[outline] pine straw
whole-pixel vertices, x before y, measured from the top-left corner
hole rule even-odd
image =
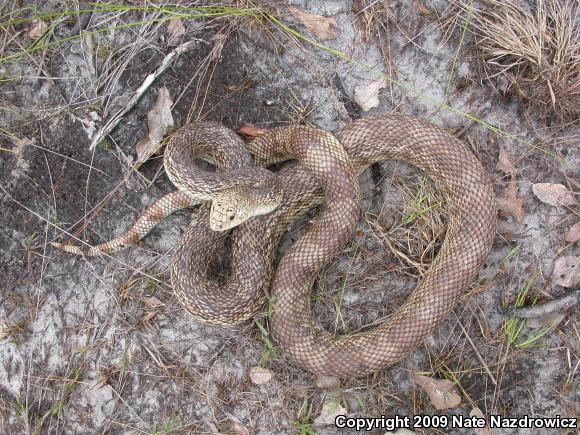
[[[576,18],[580,8],[575,0],[538,0],[534,11],[526,10],[518,0],[483,0],[481,9],[474,8],[470,29],[476,37],[477,47],[482,53],[492,75],[505,75],[509,80],[510,88],[529,102],[532,109],[537,110],[541,117],[547,117],[554,114],[562,120],[577,120],[580,114],[580,26]],[[472,6],[466,0],[461,0],[461,8],[467,12]]]

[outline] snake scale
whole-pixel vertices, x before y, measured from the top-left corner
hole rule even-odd
[[[103,252],[112,252],[141,238],[161,219],[175,210],[205,201],[179,241],[171,261],[171,282],[178,299],[194,316],[212,324],[228,325],[250,318],[263,308],[266,294],[272,295],[271,331],[277,343],[295,364],[311,372],[342,377],[363,376],[396,363],[416,348],[448,314],[479,270],[491,247],[495,232],[495,203],[491,185],[480,163],[464,144],[441,129],[421,120],[406,115],[382,114],[360,119],[339,130],[335,135],[305,126],[282,127],[270,130],[245,145],[235,133],[218,124],[205,122],[189,124],[178,131],[168,142],[164,161],[166,172],[179,190],[159,199],[124,236],[97,246],[85,248],[59,244],[54,245],[71,253],[93,255]],[[407,162],[429,175],[446,201],[448,225],[444,241],[430,268],[407,299],[388,320],[373,329],[349,335],[334,335],[322,328],[313,317],[310,305],[310,292],[318,273],[348,242],[359,215],[359,196],[357,175],[374,162],[391,159]],[[308,209],[324,202],[324,209],[305,235],[290,247],[274,271],[274,252],[287,224]],[[233,227],[231,274],[224,283],[217,283],[207,272],[226,236],[223,230]],[[296,160],[273,174],[258,166],[251,166],[251,151],[255,163],[262,166],[292,158]],[[216,165],[217,172],[202,170],[194,161],[203,157]]]

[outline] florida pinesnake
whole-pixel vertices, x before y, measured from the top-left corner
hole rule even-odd
[[[126,234],[112,241],[88,249],[66,245],[54,244],[68,252],[93,255],[103,252],[112,252],[141,238],[161,219],[175,210],[205,201],[179,242],[171,261],[172,286],[180,302],[195,316],[209,323],[227,325],[250,318],[263,308],[266,294],[271,294],[273,305],[270,321],[271,331],[277,342],[294,363],[311,372],[345,377],[362,376],[394,364],[417,347],[447,315],[479,270],[491,247],[495,231],[495,209],[493,191],[481,164],[462,142],[429,123],[405,115],[383,114],[358,120],[340,130],[334,135],[304,126],[283,127],[268,131],[247,145],[259,166],[294,157],[298,162],[284,167],[273,175],[264,169],[251,165],[251,156],[237,135],[219,124],[203,122],[187,125],[174,134],[167,146],[164,163],[168,175],[180,189],[158,200]],[[355,334],[335,336],[322,328],[313,317],[310,306],[310,291],[320,269],[345,246],[359,217],[359,195],[356,176],[374,162],[391,159],[408,162],[428,174],[446,201],[448,226],[444,241],[429,270],[405,302],[388,321],[373,329]],[[297,215],[325,201],[325,208],[310,230],[288,250],[275,271],[273,257],[277,244],[288,223]],[[251,217],[233,231],[231,276],[220,285],[206,271],[226,235],[223,231]],[[219,172],[209,172],[193,167],[195,158],[207,158],[215,164]]]

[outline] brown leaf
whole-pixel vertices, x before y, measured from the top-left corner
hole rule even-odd
[[[296,398],[299,399],[303,399],[305,395],[309,392],[310,388],[306,385],[292,384],[286,391],[290,397]]]
[[[139,322],[142,328],[146,330],[151,328],[152,326],[152,321],[155,316],[160,313],[157,311],[147,311],[139,320]]]
[[[431,404],[438,410],[442,410],[455,408],[461,404],[461,397],[455,385],[450,381],[442,379],[436,379],[424,376],[414,375],[413,379],[416,384],[422,387],[429,397]]]
[[[363,111],[367,111],[379,105],[379,93],[380,89],[387,87],[388,83],[385,79],[379,79],[368,84],[355,87],[354,92],[353,100],[358,104]]]
[[[161,147],[161,142],[168,130],[174,127],[174,123],[171,111],[171,107],[173,103],[170,96],[169,91],[164,85],[158,92],[158,97],[156,102],[147,115],[148,121],[148,127],[149,131],[147,135],[136,144],[136,151],[138,160],[138,164],[142,163],[154,154],[158,152]]]
[[[268,369],[260,367],[254,367],[250,369],[249,375],[252,382],[257,385],[262,385],[266,384],[270,382],[272,378],[272,373]]]
[[[340,387],[340,379],[336,377],[319,374],[314,377],[314,382],[317,387],[323,389],[334,389]]]
[[[34,20],[33,19],[31,28],[27,31],[27,36],[32,39],[37,39],[43,35],[46,31],[48,29],[48,25],[43,21],[41,20]]]
[[[576,256],[561,256],[556,261],[552,275],[554,284],[569,288],[575,287],[580,281],[580,257]]]
[[[497,220],[496,227],[496,232],[502,235],[508,240],[515,240],[515,235],[520,234],[522,230],[521,225],[516,222],[509,221],[500,219]]]
[[[421,2],[416,2],[415,4],[419,13],[420,14],[426,16],[432,16],[436,14],[434,10],[431,9]]]
[[[569,243],[576,243],[580,238],[580,221],[579,221],[571,227],[567,232],[565,236],[565,241]]]
[[[141,297],[141,300],[147,308],[156,309],[160,307],[165,305],[165,304],[155,297]]]
[[[518,195],[518,190],[515,181],[512,179],[505,190],[503,194],[497,197],[497,209],[504,214],[513,217],[519,224],[523,223],[524,219],[524,213],[523,206],[524,202]]]
[[[563,184],[541,183],[537,183],[532,186],[533,193],[543,202],[555,206],[571,206],[577,203],[573,193],[568,190]]]
[[[510,175],[514,180],[516,175],[516,170],[511,161],[511,157],[503,147],[500,147],[498,161],[496,165],[496,169]]]
[[[170,20],[167,29],[167,41],[168,45],[178,45],[180,41],[181,37],[185,32],[186,30],[181,19],[178,18]]]
[[[336,403],[333,401],[327,401],[323,406],[320,415],[314,420],[313,424],[316,426],[330,425],[334,425],[336,417],[340,415],[347,415],[347,410],[342,407],[340,403]]]
[[[314,14],[304,12],[290,5],[288,9],[292,15],[298,19],[309,31],[316,35],[322,40],[336,39],[340,34],[340,30],[335,20],[334,19]]]
[[[251,124],[245,124],[235,130],[238,134],[242,135],[246,140],[252,140],[265,133],[267,130],[257,127]]]

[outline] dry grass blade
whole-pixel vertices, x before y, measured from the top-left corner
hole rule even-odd
[[[509,80],[511,90],[522,96],[545,117],[554,113],[562,120],[574,120],[580,115],[580,27],[576,18],[579,10],[578,2],[571,0],[538,1],[534,10],[527,10],[516,0],[483,0],[481,9],[474,9],[474,19],[470,28],[476,37],[477,46],[490,68],[491,75],[505,75]],[[463,11],[470,7],[465,1],[461,0]]]

